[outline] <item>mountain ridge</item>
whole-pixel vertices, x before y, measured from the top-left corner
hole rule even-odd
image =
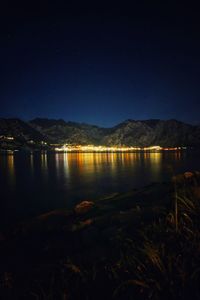
[[[84,145],[88,144],[113,146],[138,146],[142,147],[156,145],[164,147],[185,146],[200,146],[200,126],[188,124],[174,119],[164,120],[157,119],[137,120],[128,119],[112,127],[107,128],[85,123],[82,123],[67,121],[60,119],[36,118],[27,122],[20,119],[14,118],[12,119],[0,118],[0,148],[4,142],[6,148],[6,137],[11,136],[14,138],[15,142],[22,146],[26,145],[30,148],[31,144],[66,144],[80,144]]]

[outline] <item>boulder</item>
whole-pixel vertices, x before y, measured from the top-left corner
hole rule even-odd
[[[72,224],[71,229],[71,231],[74,231],[81,230],[87,227],[93,223],[93,220],[91,219],[86,219],[88,220],[80,221],[80,222],[76,224]]]
[[[90,201],[82,201],[82,202],[76,205],[74,211],[75,209],[76,214],[84,214],[90,211],[94,208],[94,202]]]
[[[185,171],[184,176],[186,179],[191,178],[195,175],[191,172],[186,172]]]

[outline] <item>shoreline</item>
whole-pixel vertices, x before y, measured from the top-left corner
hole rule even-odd
[[[6,150],[0,149],[0,154],[5,154],[24,153],[31,153],[29,154],[38,153],[57,153],[55,154],[62,153],[68,153],[66,154],[73,153],[105,153],[109,154],[116,153],[158,153],[177,152],[183,152],[196,151],[200,150],[200,149],[195,148],[197,149],[170,149],[152,150],[141,150],[143,149],[137,150],[127,150],[121,151],[123,150],[107,151],[92,151],[74,150],[70,151],[58,150],[44,150],[40,149],[32,150],[27,150],[21,149],[17,150]]]

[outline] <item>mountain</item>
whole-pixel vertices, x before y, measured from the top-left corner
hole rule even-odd
[[[7,135],[12,136],[23,141],[26,141],[32,139],[36,141],[40,141],[44,138],[42,134],[32,127],[27,123],[19,119],[6,119],[0,118],[0,135]]]
[[[14,148],[14,149],[28,146],[30,144],[33,148],[33,145],[39,144],[44,140],[44,136],[42,134],[32,127],[27,123],[21,120],[16,118],[10,119],[0,118],[0,148],[10,149]]]
[[[158,145],[163,147],[184,146],[195,146],[200,145],[200,127],[187,124],[171,119],[173,120],[162,121],[164,120],[148,120],[140,121],[128,120],[116,126],[111,134],[105,136],[103,140],[104,140],[104,144],[110,145],[117,144],[115,145],[142,146],[140,147],[147,146]]]
[[[181,146],[193,146],[200,145],[200,127],[184,123],[173,119],[165,121],[157,119],[153,119],[141,121],[137,121],[129,119],[111,128],[102,128],[94,125],[90,125],[82,123],[66,122],[63,120],[35,119],[29,122],[33,127],[46,137],[47,140],[57,143],[94,144],[109,145],[109,146],[114,145],[143,146],[159,145],[164,147]]]
[[[140,147],[156,145],[165,147],[182,146],[200,146],[200,126],[196,126],[184,123],[173,119],[165,121],[157,119],[143,120],[141,121],[129,119],[111,128],[102,128],[95,125],[91,125],[83,123],[67,122],[61,119],[56,120],[52,119],[37,118],[29,122],[25,122],[19,119],[0,119],[0,147],[2,147],[2,143],[6,143],[4,136],[6,137],[13,136],[16,145],[32,147],[31,145],[43,145],[44,141],[51,144],[65,144],[63,143],[79,144],[86,145],[84,144],[107,145],[109,146],[114,145],[140,146]]]
[[[59,143],[63,144],[63,143],[88,144],[99,144],[102,140],[107,130],[94,125],[84,124],[86,123],[66,122],[62,119],[58,120],[48,119],[43,119],[37,118],[29,122],[31,126],[45,136],[48,141],[52,143]]]

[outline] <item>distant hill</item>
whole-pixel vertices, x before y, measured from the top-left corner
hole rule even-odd
[[[140,121],[128,120],[120,124],[113,128],[112,132],[104,137],[104,143],[108,145],[117,144],[117,145],[142,146],[148,146],[157,145],[165,147],[182,146],[195,146],[200,145],[200,127],[187,124],[171,119],[173,120],[162,121],[164,120],[148,120]]]
[[[27,144],[30,148],[30,140],[36,144],[40,144],[44,141],[48,143],[61,143],[59,144],[69,143],[78,144],[113,145],[142,146],[140,147],[146,146],[157,145],[165,147],[182,146],[200,146],[200,126],[196,126],[184,123],[173,119],[165,121],[157,119],[149,120],[141,120],[141,121],[129,119],[111,128],[103,128],[93,125],[83,123],[67,122],[61,119],[56,120],[52,119],[37,118],[29,122],[25,122],[19,119],[1,119],[0,120],[0,136],[13,136],[18,146]],[[0,140],[0,148],[2,144],[2,140]]]
[[[44,140],[44,136],[37,130],[32,127],[27,123],[21,120],[16,118],[10,119],[0,118],[0,148],[10,149],[15,148],[13,149],[24,147],[29,147],[30,145],[31,149],[35,144],[40,144]],[[8,139],[6,138],[13,137],[14,141]],[[30,141],[35,143],[34,144],[30,143]]]
[[[108,129],[101,128],[97,126],[83,123],[69,122],[65,122],[64,120],[42,119],[38,118],[30,121],[31,126],[45,136],[49,142],[59,143],[63,143],[94,144],[100,144]]]

